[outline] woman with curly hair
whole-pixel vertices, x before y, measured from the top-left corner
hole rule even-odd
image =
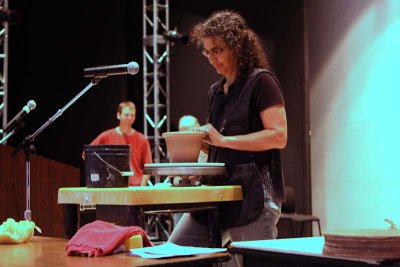
[[[277,223],[280,216],[281,204],[284,199],[284,181],[281,163],[281,151],[287,144],[287,124],[284,100],[278,80],[270,70],[268,63],[259,38],[240,14],[234,11],[225,10],[213,13],[209,18],[193,27],[191,33],[191,40],[201,47],[203,54],[222,78],[211,86],[208,95],[208,123],[198,129],[207,133],[206,142],[208,146],[208,162],[224,162],[227,170],[226,178],[214,177],[205,178],[203,183],[217,185],[242,185],[243,201],[221,205],[219,209],[223,233],[223,237],[229,237],[230,241],[273,239],[277,236]],[[204,211],[184,215],[168,240],[179,245],[208,246],[207,216]]]

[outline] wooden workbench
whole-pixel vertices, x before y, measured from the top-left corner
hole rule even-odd
[[[151,187],[145,186],[117,188],[92,188],[82,187],[60,188],[58,192],[58,204],[65,204],[98,205],[98,204],[107,205],[144,205],[177,204],[208,203],[211,202],[237,201],[242,200],[242,191],[240,186],[204,186],[180,187]]]
[[[209,234],[210,247],[221,247],[218,207],[220,203],[231,201],[242,201],[242,191],[240,186],[204,186],[182,187],[145,187],[105,188],[89,188],[85,187],[65,188],[60,188],[58,192],[58,203],[67,206],[73,205],[88,206],[96,206],[96,219],[112,222],[118,225],[138,225],[144,227],[144,213],[150,213],[181,212],[199,210],[208,210]],[[70,222],[65,221],[65,227],[70,229]]]

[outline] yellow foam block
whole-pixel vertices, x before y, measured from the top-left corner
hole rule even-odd
[[[143,246],[142,236],[139,233],[138,235],[134,235],[130,237],[125,240],[124,245],[127,251],[128,250],[135,248],[142,248]]]

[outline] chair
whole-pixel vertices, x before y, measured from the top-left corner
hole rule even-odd
[[[295,193],[293,187],[285,187],[286,196],[286,200],[282,206],[282,212],[280,220],[288,220],[290,224],[292,236],[295,237],[302,237],[304,230],[304,225],[306,222],[310,222],[312,227],[312,222],[317,222],[318,227],[319,231],[319,235],[321,236],[321,230],[320,221],[319,217],[313,215],[305,214],[300,214],[296,212]],[[300,224],[300,235],[297,234],[298,230],[298,224]]]

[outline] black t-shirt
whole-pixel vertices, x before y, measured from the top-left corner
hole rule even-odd
[[[239,78],[230,86],[226,96],[223,91],[223,85],[226,79],[222,79],[211,86],[209,93],[209,113],[208,122],[212,124],[217,130],[225,129],[221,133],[226,136],[230,136],[246,134],[259,131],[264,129],[260,115],[261,112],[274,105],[285,105],[281,89],[279,82],[271,72],[261,69],[256,69],[247,77]],[[272,149],[258,152],[250,151],[237,150],[210,145],[208,162],[224,162],[228,170],[234,168],[240,164],[244,164],[254,162],[262,173],[269,172],[267,176],[271,178],[274,190],[274,194],[277,199],[285,200],[284,189],[284,180],[281,161],[281,151],[278,149]]]
[[[280,86],[279,81],[269,72],[264,72],[256,77],[255,86],[252,93],[251,98],[250,107],[250,111],[249,120],[253,119],[255,122],[255,129],[252,131],[257,131],[264,128],[261,119],[259,115],[262,111],[274,105],[285,105],[284,100]]]
[[[259,114],[264,110],[274,105],[280,104],[285,105],[279,82],[270,72],[262,72],[255,78],[254,87],[253,87],[250,101],[249,120],[254,119],[257,121],[257,126],[254,131],[263,129],[262,122]],[[218,130],[223,129],[226,118],[230,113],[235,112],[240,104],[239,93],[241,87],[243,87],[247,80],[247,78],[239,78],[234,83],[229,86],[226,96],[223,91],[223,84],[227,81],[224,79],[220,80],[217,85],[216,97],[221,99],[222,105],[221,104],[218,118],[214,118],[213,126]]]
[[[237,79],[229,88],[226,96],[223,91],[224,78],[212,86],[210,92],[210,111],[209,122],[224,135],[229,136],[246,134],[264,129],[260,115],[260,112],[271,106],[278,104],[284,105],[284,101],[279,83],[272,73],[265,71],[261,72],[256,72],[247,77]],[[233,165],[253,161],[254,156],[259,153],[248,151],[242,151],[219,147],[210,147],[209,162],[223,162],[228,165]]]
[[[280,87],[279,83],[276,79],[270,72],[264,72],[256,77],[255,86],[251,98],[251,106],[254,106],[256,111],[260,112],[267,108],[277,104],[284,104],[284,99]]]

